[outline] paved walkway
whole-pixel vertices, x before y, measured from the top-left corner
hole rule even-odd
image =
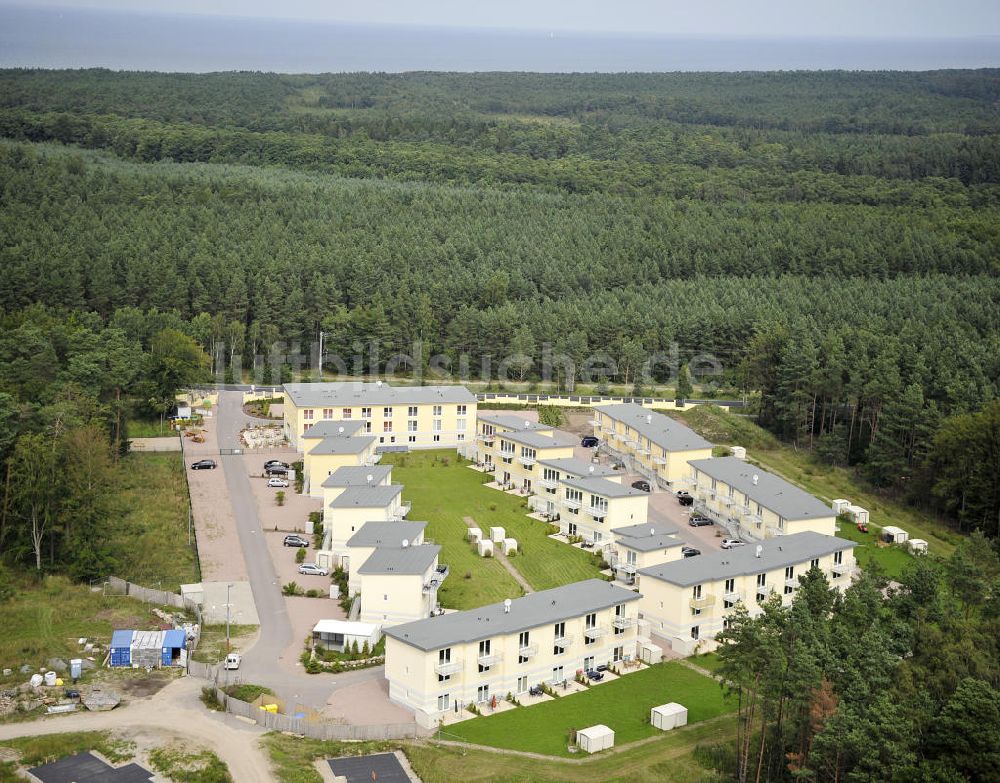
[[[500,548],[494,545],[493,556],[511,575],[519,584],[526,594],[534,593],[533,588],[510,561]],[[473,518],[465,515],[463,519],[469,529],[479,526]]]

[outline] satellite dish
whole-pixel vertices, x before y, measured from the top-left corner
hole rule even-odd
[[[753,483],[755,486],[758,485],[759,478],[758,474],[754,474],[752,478]]]
[[[341,425],[338,429],[339,434],[344,432],[344,427],[342,426]]]
[[[376,385],[377,387],[381,387],[382,385],[382,381],[380,380],[376,380]]]
[[[504,611],[505,613],[509,613],[511,608],[512,602],[510,598],[504,600]]]
[[[407,539],[403,539],[402,542],[402,548],[407,548],[409,545],[409,540]]]
[[[759,543],[756,547],[756,557],[759,558],[761,557],[763,547]]]
[[[650,536],[655,535],[655,528],[650,528]]]
[[[595,469],[594,465],[590,465],[588,470],[589,470],[590,473],[593,473]]]
[[[532,424],[532,422],[528,420],[525,420],[525,427],[529,429],[531,428]]]
[[[366,477],[366,481],[370,483],[373,481],[373,476],[372,474],[368,474]]]

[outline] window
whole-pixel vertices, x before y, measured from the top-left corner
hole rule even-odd
[[[595,660],[594,656],[589,656],[584,658],[583,667],[585,671],[590,671],[594,669]]]
[[[447,648],[439,651],[439,660],[438,662],[439,666],[447,664],[451,662],[451,648]],[[451,674],[438,674],[438,682],[445,682],[451,679]]]
[[[834,565],[841,565],[843,561],[843,551],[838,551],[834,553],[833,560]]]
[[[789,566],[785,568],[785,576],[786,584],[784,588],[784,594],[789,594],[794,591],[794,587],[787,584],[786,582],[794,579],[794,566]]]
[[[308,424],[304,424],[303,431],[303,432],[307,432],[313,425],[312,423],[306,423]]]
[[[323,408],[323,419],[333,419],[333,408]]]
[[[416,418],[418,415],[418,410],[417,406],[408,406],[408,416],[411,418]]]
[[[438,416],[438,417],[442,415],[442,406],[440,405],[434,405],[432,411],[434,416]]]
[[[465,416],[467,413],[467,406],[463,404],[457,405],[457,414],[460,416]],[[437,406],[439,412],[435,415],[440,415],[440,406]]]
[[[457,441],[461,442],[465,440],[465,435],[461,433],[457,435]]]
[[[624,647],[621,646],[613,648],[612,659],[613,662],[618,662],[623,660]]]
[[[482,703],[489,701],[489,684],[478,686],[477,691],[477,702]]]
[[[519,650],[529,647],[530,641],[530,633],[526,631],[519,634]],[[518,659],[518,663],[524,663],[529,660],[529,656],[519,655]]]
[[[482,660],[491,656],[491,640],[484,640],[479,642],[479,657],[480,661],[478,669],[480,673],[487,672],[490,670],[491,665],[488,661],[485,665]]]
[[[303,420],[309,421],[313,419],[314,415],[314,409],[304,409],[303,414]]]
[[[393,414],[393,407],[383,407],[383,418],[391,418]]]
[[[756,578],[756,583],[758,588],[763,588],[766,583],[766,573],[759,573]]]
[[[563,666],[557,666],[552,668],[552,683],[555,684],[563,682],[565,679]]]
[[[447,711],[450,707],[450,699],[449,694],[443,694],[438,696],[437,703],[437,707],[438,711]]]
[[[565,637],[565,622],[559,622],[554,625],[554,636],[555,642],[553,652],[554,655],[560,655],[564,653],[566,644]]]
[[[635,566],[637,562],[637,555],[635,551],[630,550],[626,552],[626,564],[628,565]]]
[[[434,435],[433,436],[433,442],[440,442],[440,435],[436,434]]]
[[[442,421],[439,419],[434,419],[432,423],[432,427],[433,431],[438,432],[442,431],[443,427],[442,426]]]
[[[724,587],[724,592],[728,594],[735,592],[735,578],[730,578],[725,580]]]
[[[371,407],[361,407],[361,418],[366,419],[371,419],[372,411]]]
[[[693,586],[692,591],[692,598],[697,600],[702,598],[702,586],[701,584]]]
[[[517,679],[516,693],[524,693],[529,689],[527,676],[520,676]]]
[[[372,431],[371,421],[367,421],[365,422],[364,423],[364,429],[365,433],[371,433]]]
[[[818,569],[819,567],[820,562],[818,558],[814,559],[812,559],[810,565],[810,569]]]
[[[352,408],[343,408],[342,419],[352,419]]]
[[[607,515],[608,505],[608,499],[592,494],[590,497],[591,508],[597,513],[599,513],[602,517]]]
[[[408,442],[413,443],[417,442],[416,441],[416,436],[410,435],[408,438]]]
[[[596,628],[596,613],[592,613],[585,616],[585,629],[592,629]],[[585,633],[584,638],[584,645],[590,645],[595,644],[598,639],[594,636],[589,636]]]
[[[567,531],[568,535],[573,536],[577,535],[578,527],[575,522],[569,522],[567,526]]]
[[[464,418],[457,418],[457,431],[466,431],[466,424],[467,420]]]
[[[383,421],[383,432],[389,433],[393,431],[393,421]]]
[[[692,639],[695,640],[699,639],[699,626],[692,626],[690,634]]]
[[[418,428],[418,422],[412,419],[407,421],[407,428],[408,432],[417,432]]]

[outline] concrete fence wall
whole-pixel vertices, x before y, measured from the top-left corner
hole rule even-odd
[[[700,404],[710,403],[727,408],[745,408],[743,401],[688,399],[681,401],[669,399],[635,397],[625,396],[619,397],[584,395],[500,392],[485,392],[476,394],[478,401],[484,403],[532,405],[546,405],[564,407],[597,407],[602,405],[620,403],[633,403],[652,409],[685,411]]]

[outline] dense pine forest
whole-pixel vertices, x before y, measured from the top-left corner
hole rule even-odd
[[[347,357],[371,339],[382,345],[374,367],[421,339],[425,354],[482,358],[521,355],[518,378],[538,378],[544,345],[576,362],[604,353],[610,383],[641,386],[644,357],[677,349],[682,363],[707,353],[719,359],[723,374],[695,379],[754,401],[761,424],[828,463],[854,466],[870,483],[948,517],[958,528],[1000,535],[1000,278],[1000,71],[592,75],[488,74],[207,75],[11,70],[0,72],[1,307],[9,336],[2,388],[29,409],[54,388],[29,367],[51,356],[53,379],[76,364],[79,345],[63,336],[83,326],[98,340],[120,339],[145,356],[162,328],[183,333],[209,352],[224,344],[226,357],[277,354],[324,331],[328,351]],[[33,416],[23,413],[17,427],[30,432]],[[651,380],[671,380],[661,367]]]

